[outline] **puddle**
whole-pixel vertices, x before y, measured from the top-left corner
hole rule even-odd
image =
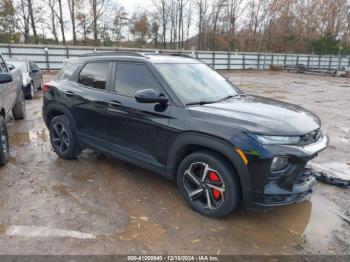
[[[0,235],[4,234],[6,231],[6,227],[5,226],[0,224]]]
[[[19,146],[23,146],[30,143],[31,142],[47,142],[48,140],[48,131],[44,128],[39,129],[41,130],[34,130],[27,132],[16,132],[12,134],[10,134],[10,144],[12,145]]]
[[[271,98],[276,99],[283,100],[288,99],[284,96],[274,96]]]

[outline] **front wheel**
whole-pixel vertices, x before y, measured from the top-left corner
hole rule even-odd
[[[4,119],[1,115],[0,117],[0,165],[4,165],[8,162],[9,156],[9,145],[8,134],[6,124]]]
[[[72,126],[68,118],[64,115],[60,115],[53,118],[51,122],[49,127],[50,137],[51,143],[54,150],[58,156],[64,159],[74,159],[80,154],[82,150],[79,145]]]
[[[239,204],[239,186],[236,174],[232,167],[228,164],[226,160],[219,155],[209,151],[200,151],[191,154],[182,161],[178,168],[177,181],[180,192],[183,197],[192,209],[205,216],[216,218],[221,218],[231,213]]]

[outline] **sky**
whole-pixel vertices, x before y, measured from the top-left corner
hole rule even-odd
[[[138,10],[142,11],[143,10],[149,10],[152,6],[152,0],[112,0],[111,2],[115,3],[120,6],[124,6],[128,12],[132,13],[133,12]]]

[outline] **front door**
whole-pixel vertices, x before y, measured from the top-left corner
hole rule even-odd
[[[116,75],[114,85],[111,86],[111,90],[110,103],[107,112],[107,129],[108,141],[114,144],[117,150],[123,150],[124,154],[128,154],[139,161],[147,162],[153,164],[164,163],[166,149],[169,119],[169,115],[171,107],[169,100],[168,105],[162,106],[155,104],[151,104],[139,103],[135,100],[134,96],[137,91],[145,89],[153,89],[159,93],[164,93],[160,84],[146,64],[140,63],[118,63],[116,67]]]

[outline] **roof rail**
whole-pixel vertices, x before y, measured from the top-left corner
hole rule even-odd
[[[161,52],[160,50],[160,52],[149,54],[152,55],[161,55],[176,56],[182,57],[195,59],[196,58],[191,55],[187,53],[177,52]]]
[[[106,56],[110,55],[115,56],[133,56],[146,58],[148,57],[144,54],[139,52],[129,51],[97,51],[99,52],[88,53],[80,55],[80,57],[87,57],[102,56]]]

